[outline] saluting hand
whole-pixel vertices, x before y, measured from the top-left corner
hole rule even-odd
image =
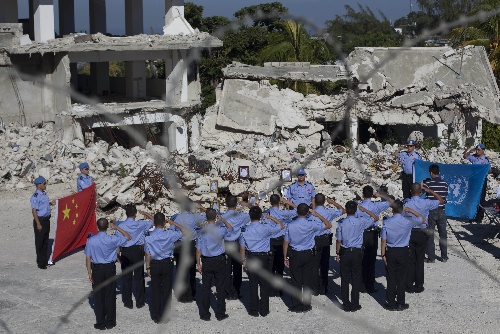
[[[261,214],[266,218],[271,219],[272,218],[269,214],[265,213]]]

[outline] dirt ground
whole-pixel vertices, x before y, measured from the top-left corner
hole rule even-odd
[[[331,258],[329,292],[327,296],[313,297],[313,311],[297,315],[288,311],[290,297],[271,298],[271,314],[265,318],[254,318],[247,315],[246,307],[249,303],[248,292],[248,281],[244,275],[243,290],[244,300],[227,301],[227,312],[230,318],[219,323],[213,316],[211,322],[200,321],[196,303],[186,304],[177,303],[174,297],[173,318],[168,324],[157,325],[151,320],[148,307],[130,310],[122,306],[119,288],[117,292],[117,327],[110,332],[133,333],[171,332],[214,333],[268,333],[295,332],[310,333],[324,331],[336,333],[371,333],[375,332],[414,333],[492,333],[498,330],[498,320],[500,277],[500,261],[494,258],[500,251],[498,239],[486,239],[495,235],[495,227],[489,224],[472,225],[450,220],[449,237],[449,261],[445,263],[439,262],[425,265],[425,291],[420,294],[407,294],[408,310],[401,312],[390,312],[383,309],[386,282],[382,260],[377,261],[377,286],[380,290],[372,295],[362,293],[360,302],[363,308],[355,313],[345,313],[339,308],[340,280],[338,264]],[[82,250],[57,262],[47,270],[38,269],[35,261],[34,238],[29,200],[34,189],[11,192],[0,192],[0,222],[2,234],[0,245],[0,332],[11,333],[79,333],[96,332],[93,327],[95,317],[88,299],[74,305],[92,289],[85,270],[85,258]],[[51,199],[68,195],[71,191],[69,185],[49,185],[47,191]],[[60,319],[75,305],[76,309],[65,323]],[[146,297],[149,304],[149,279],[146,279]],[[52,227],[51,239],[55,232]]]

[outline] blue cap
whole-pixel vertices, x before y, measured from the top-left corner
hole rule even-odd
[[[305,170],[303,169],[299,169],[297,173],[297,175],[306,175],[307,174]]]
[[[89,168],[89,164],[86,162],[84,162],[80,164],[79,167],[80,170],[85,168]]]
[[[484,150],[486,147],[484,144],[481,143],[477,145],[476,148],[479,148]]]
[[[416,145],[416,141],[414,140],[408,140],[407,143],[407,145]]]
[[[34,181],[35,186],[36,185],[41,184],[47,181],[46,180],[43,176],[42,176],[37,177]]]

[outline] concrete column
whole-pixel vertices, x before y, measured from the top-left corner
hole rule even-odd
[[[174,20],[177,16],[181,16],[184,17],[185,12],[184,5],[185,1],[183,0],[165,0],[165,13],[166,11],[165,20],[165,25],[167,25]]]
[[[126,96],[132,98],[146,97],[146,66],[144,61],[128,61],[125,63],[126,69]],[[125,11],[126,35],[131,36],[141,34],[143,33],[143,0],[125,0]]]
[[[105,93],[110,91],[109,68],[109,63],[105,62],[99,63],[90,63],[91,73],[90,83],[92,95],[104,95]],[[105,0],[89,0],[89,9],[90,31],[91,35],[100,32],[104,35],[107,31],[106,12],[106,5]]]
[[[357,147],[359,142],[358,129],[359,125],[358,118],[357,116],[351,114],[349,118],[349,125],[350,133],[350,137],[352,141],[352,146],[353,148]]]
[[[17,0],[4,0],[0,1],[0,23],[18,23],[18,7]]]
[[[173,121],[169,121],[165,123],[165,131],[167,134],[168,141],[168,145],[167,145],[169,152],[176,152],[183,154],[188,152],[188,140],[187,127],[184,121],[180,120],[180,119],[176,121],[175,118]],[[167,143],[163,143],[163,145],[167,144]]]
[[[165,61],[166,89],[166,98],[167,106],[174,106],[188,101],[188,81],[186,61],[185,62],[186,51],[170,51],[171,58],[167,58]]]
[[[54,23],[54,11],[53,0],[33,0],[33,7],[34,17],[33,15],[34,32],[35,42],[45,42],[55,38]]]
[[[35,39],[34,26],[34,0],[29,0],[29,6],[28,4],[29,14],[29,20],[28,29],[29,29],[28,33],[31,40],[33,40]]]
[[[58,0],[59,16],[59,32],[61,36],[76,32],[75,31],[75,13],[74,0]]]

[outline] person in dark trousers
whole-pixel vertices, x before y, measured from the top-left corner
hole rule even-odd
[[[310,211],[309,206],[304,203],[300,203],[297,208],[297,212],[298,218],[289,223],[286,228],[283,245],[284,261],[285,266],[290,269],[291,282],[294,287],[302,294],[304,289],[313,289],[316,284],[316,279],[314,255],[314,237],[316,233],[322,230],[327,230],[331,228],[331,223],[314,211]],[[292,305],[288,310],[292,312],[297,313],[310,311],[312,308],[309,301],[304,299],[302,295],[300,299],[296,296],[292,296]],[[312,216],[307,217],[310,212]]]
[[[247,224],[250,220],[248,213],[238,212],[236,210],[238,203],[236,196],[230,196],[226,197],[226,201],[227,211],[220,216],[228,221],[233,228],[224,238],[225,242],[224,243],[225,250],[227,257],[227,269],[226,271],[227,277],[225,281],[225,290],[226,298],[230,300],[235,300],[241,297],[242,273],[242,268],[241,259],[239,253],[239,239],[241,232],[241,228]]]
[[[346,208],[347,217],[339,221],[336,232],[336,250],[337,254],[336,261],[340,262],[341,278],[341,297],[343,305],[343,310],[347,312],[354,312],[360,309],[359,297],[362,278],[361,273],[363,234],[364,230],[369,227],[380,218],[362,207],[358,209],[368,214],[370,218],[355,216],[358,206],[356,202],[349,200],[346,204]],[[349,300],[349,279],[352,278],[352,284],[351,297]]]
[[[50,201],[46,191],[47,182],[44,177],[40,176],[33,181],[37,189],[31,197],[30,202],[32,210],[33,220],[33,226],[35,238],[36,260],[38,268],[43,269],[47,269],[48,259],[48,247],[50,228],[50,224],[51,210],[50,205],[55,203],[55,201]]]
[[[314,288],[314,295],[326,295],[328,291],[328,275],[330,260],[330,253],[332,242],[332,232],[330,228],[326,230],[322,230],[316,233],[315,238],[315,272],[317,272],[317,283]],[[328,198],[323,194],[320,193],[315,195],[315,200],[316,206],[315,211],[322,216],[328,221],[331,222],[345,213],[345,209],[339,204],[335,202],[335,200]],[[327,202],[335,207],[335,209],[324,208],[325,202]]]
[[[285,226],[295,218],[297,217],[296,206],[292,203],[276,194],[270,195],[270,203],[272,207],[264,212],[266,213],[282,222]],[[276,234],[271,237],[270,242],[270,249],[272,254],[271,265],[271,271],[276,277],[283,278],[284,268],[283,243],[284,241],[285,229],[280,229]],[[282,291],[278,289],[270,288],[270,297],[278,297],[282,295]],[[293,210],[280,210],[280,203],[287,205],[294,208]],[[270,223],[274,226],[274,221]]]
[[[117,247],[123,246],[131,237],[128,233],[119,227],[109,222],[104,218],[100,218],[97,222],[98,234],[88,238],[84,252],[86,256],[86,266],[89,279],[92,284],[94,301],[94,309],[96,317],[96,322],[93,327],[100,330],[111,329],[116,326],[116,281],[114,280],[103,287],[99,286],[116,275],[116,265],[117,255],[116,251]],[[113,235],[108,235],[107,232],[108,227],[119,232]]]
[[[419,219],[409,212],[404,215],[414,220],[414,224],[410,238],[409,249],[409,263],[406,281],[406,292],[411,293],[420,293],[424,291],[424,261],[428,238],[427,231],[427,223],[429,211],[438,208],[438,206],[444,204],[444,199],[438,194],[431,189],[423,186],[423,180],[422,184],[414,183],[411,188],[412,197],[404,202],[404,206],[412,209],[417,212],[425,218],[425,223],[421,223]],[[423,191],[432,194],[437,200],[424,199],[420,197]]]
[[[147,274],[151,279],[151,309],[152,319],[155,323],[168,322],[168,316],[171,305],[173,281],[173,255],[175,242],[179,240],[185,232],[184,228],[170,219],[167,219],[163,213],[155,213],[154,220],[155,229],[145,237],[145,250],[146,270]],[[172,227],[176,226],[175,230],[171,228],[167,230],[164,229],[167,220]]]
[[[409,308],[409,306],[405,301],[406,275],[409,258],[409,242],[414,222],[402,215],[403,210],[410,212],[420,219],[424,222],[425,218],[417,212],[407,207],[404,209],[402,201],[396,200],[391,204],[393,215],[394,216],[384,219],[381,234],[381,256],[386,266],[387,272],[387,282],[386,301],[384,308],[391,311],[401,311]]]
[[[200,319],[207,321],[211,319],[211,314],[209,310],[212,281],[215,278],[217,304],[215,314],[217,320],[221,321],[230,317],[226,314],[225,287],[225,281],[227,277],[226,266],[226,257],[224,247],[224,237],[234,230],[231,224],[221,217],[217,213],[214,209],[208,208],[206,212],[207,225],[203,228],[198,237],[196,244],[196,258],[197,268],[202,276],[202,293],[199,308]],[[219,219],[224,225],[216,225],[216,219]]]
[[[261,275],[260,271],[264,270],[270,272],[271,255],[270,250],[270,237],[279,231],[284,229],[283,223],[267,214],[263,214],[265,218],[272,221],[272,224],[262,222],[262,210],[259,206],[250,207],[249,214],[251,222],[242,232],[239,240],[240,246],[240,252],[242,259],[243,267],[247,269],[250,287],[250,308],[249,315],[256,317],[260,314],[263,318],[269,314],[269,281]],[[247,262],[255,262],[250,264],[251,266],[247,267]],[[257,265],[259,266],[256,270],[252,269]],[[260,301],[259,298],[259,286],[260,288]]]
[[[197,230],[201,223],[205,221],[205,214],[194,214],[190,212],[189,203],[182,203],[182,210],[173,220],[178,224],[184,227],[186,233],[178,242],[177,240],[174,250],[174,256],[176,264],[176,275],[179,275],[182,262],[187,259],[188,270],[185,275],[184,283],[185,287],[184,291],[177,296],[178,301],[182,303],[189,303],[195,301],[196,289],[196,263],[195,259]],[[177,229],[174,225],[172,229]],[[187,247],[186,251],[183,247]]]
[[[393,156],[398,158],[401,163],[402,171],[401,175],[403,196],[404,199],[409,198],[411,194],[410,192],[410,188],[413,181],[413,164],[415,160],[420,160],[423,158],[415,151],[416,141],[414,140],[407,140],[406,151],[402,151],[405,147],[403,146],[398,148],[393,154]]]
[[[362,280],[365,289],[361,292],[374,293],[379,290],[375,287],[375,280],[376,272],[375,272],[379,233],[380,229],[377,221],[374,224],[364,231],[363,240]],[[363,200],[358,205],[358,209],[356,213],[357,217],[362,216],[369,217],[368,215],[359,209],[360,206],[372,212],[379,217],[382,212],[388,209],[392,199],[388,196],[374,191],[374,189],[368,185],[363,188]],[[372,201],[373,196],[382,198],[382,201],[376,202]]]
[[[463,159],[467,160],[473,164],[486,165],[490,165],[490,161],[485,154],[485,150],[486,148],[484,144],[477,144],[474,149],[467,150],[463,152]],[[484,217],[484,211],[483,207],[484,207],[486,201],[487,181],[487,177],[486,177],[483,184],[480,201],[474,221],[478,223],[481,223]],[[488,173],[492,173],[492,169],[490,167]]]
[[[138,211],[134,205],[127,205],[125,208],[127,218],[124,222],[115,223],[132,236],[132,239],[128,241],[125,245],[120,248],[120,259],[122,272],[133,266],[136,268],[122,276],[122,297],[125,308],[133,309],[132,294],[132,281],[135,280],[136,294],[135,299],[137,308],[141,308],[145,306],[145,299],[144,294],[145,290],[144,269],[144,244],[145,232],[153,227],[153,216],[143,211]],[[149,220],[136,220],[137,212],[149,218]]]
[[[447,250],[447,222],[444,204],[440,204],[437,209],[429,210],[428,223],[428,232],[429,230],[427,248],[427,258],[425,262],[430,263],[434,263],[436,257],[434,236],[436,227],[437,227],[439,238],[439,245],[441,256],[441,261],[446,263],[448,259]],[[424,180],[424,184],[442,197],[446,201],[448,194],[448,184],[439,177],[440,171],[438,164],[432,164],[429,168],[431,178]],[[435,200],[437,199],[432,194],[428,194],[427,198]]]

